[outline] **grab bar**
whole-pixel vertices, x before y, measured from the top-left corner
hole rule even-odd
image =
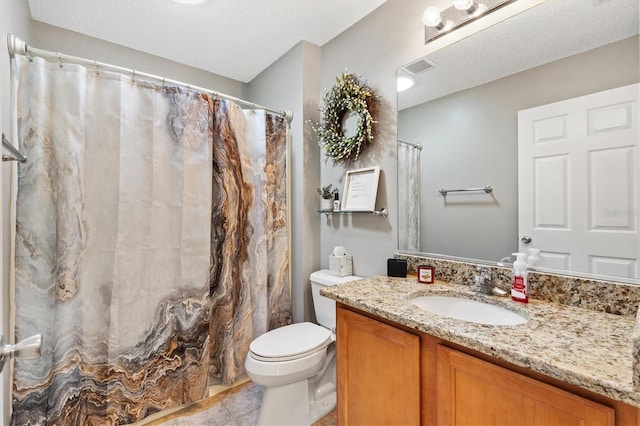
[[[482,187],[478,188],[456,189],[449,189],[443,188],[439,190],[439,193],[444,196],[445,196],[450,192],[460,192],[479,191],[483,191],[486,193],[491,193],[494,189],[490,186],[489,185]]]
[[[18,161],[23,163],[27,160],[6,138],[4,133],[2,133],[2,143],[3,147],[9,151],[13,155],[11,156],[2,155],[2,161]]]

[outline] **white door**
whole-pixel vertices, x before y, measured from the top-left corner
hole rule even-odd
[[[541,267],[623,277],[638,278],[640,242],[638,231],[640,187],[638,183],[639,149],[639,83],[521,111],[518,115],[519,224],[520,252],[532,246],[541,250]],[[528,236],[531,243],[525,243]]]

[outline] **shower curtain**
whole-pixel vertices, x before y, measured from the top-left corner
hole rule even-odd
[[[398,179],[399,233],[399,247],[404,250],[411,251],[420,251],[420,222],[421,212],[420,189],[420,149],[408,144],[398,142]]]
[[[265,331],[291,322],[285,182],[286,126],[283,119],[261,111],[243,112],[237,105],[192,91],[134,80],[126,76],[17,56],[15,61],[15,104],[20,148],[29,160],[19,167],[16,210],[15,313],[16,341],[36,333],[43,333],[42,358],[35,360],[16,359],[13,386],[13,424],[126,424],[157,411],[204,398],[211,383],[233,383],[245,374],[243,364],[251,339]]]

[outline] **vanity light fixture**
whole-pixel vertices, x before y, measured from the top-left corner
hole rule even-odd
[[[430,42],[460,27],[492,12],[516,0],[454,0],[452,6],[446,9],[441,12],[437,7],[433,6],[426,9],[423,14],[423,22],[425,26],[425,44]]]

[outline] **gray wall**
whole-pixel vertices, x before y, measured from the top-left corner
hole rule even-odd
[[[422,222],[421,235],[422,251],[483,260],[497,261],[518,250],[517,135],[517,111],[633,83],[640,81],[638,62],[639,43],[637,36],[593,50],[557,61],[486,84],[403,110],[398,115],[398,133],[400,138],[411,141],[421,141],[424,147],[421,154]],[[454,188],[480,187],[486,185],[494,186],[493,194],[451,194],[445,199],[437,192],[441,187]]]
[[[424,28],[421,18],[423,12],[430,2],[422,0],[389,0],[359,22],[322,47],[322,92],[329,90],[335,82],[335,77],[346,71],[362,76],[381,96],[382,106],[378,126],[379,131],[373,147],[357,162],[348,166],[335,166],[331,160],[322,163],[321,182],[323,186],[331,183],[339,185],[341,196],[346,170],[379,165],[382,171],[378,191],[377,208],[388,207],[389,218],[361,214],[350,216],[333,216],[321,219],[321,262],[323,267],[328,267],[328,257],[334,246],[344,246],[353,255],[354,275],[369,276],[376,274],[386,274],[386,260],[397,251],[397,208],[396,119],[397,99],[395,74],[398,67],[426,53],[424,42]]]
[[[319,180],[320,171],[319,148],[306,122],[310,119],[318,120],[320,69],[320,47],[307,42],[301,42],[248,84],[247,97],[253,101],[273,108],[293,110],[294,116],[291,126],[292,141],[291,152],[291,264],[293,317],[295,322],[314,319],[309,281],[309,275],[315,270],[319,269],[319,256],[318,252],[320,237],[319,217],[315,212],[317,205],[313,196]]]
[[[329,256],[335,246],[344,246],[353,256],[353,274],[363,276],[370,276],[376,274],[386,274],[386,260],[391,257],[397,248],[396,146],[395,125],[396,92],[395,85],[395,71],[399,63],[393,60],[396,55],[393,41],[385,29],[400,28],[407,22],[401,17],[387,14],[396,6],[402,6],[404,2],[390,0],[352,27],[322,47],[322,93],[331,89],[337,76],[346,71],[361,76],[380,96],[382,106],[378,124],[378,133],[373,144],[356,163],[345,166],[336,166],[330,159],[322,163],[321,180],[318,186],[332,184],[338,187],[342,197],[345,174],[348,170],[379,165],[381,170],[376,206],[377,210],[385,207],[390,211],[387,218],[366,214],[321,216],[321,235],[320,262],[325,269],[329,266]]]
[[[420,18],[425,7],[425,0],[388,0],[385,4],[322,47],[321,58],[317,58],[317,50],[311,55],[303,55],[304,115],[303,140],[296,141],[294,131],[293,222],[294,319],[300,319],[300,294],[296,293],[295,286],[307,286],[309,273],[315,269],[328,268],[328,256],[336,245],[345,246],[354,258],[354,274],[365,276],[386,273],[386,260],[397,250],[396,143],[396,102],[395,74],[396,68],[427,52],[423,42],[424,28]],[[319,98],[334,85],[335,77],[346,71],[353,72],[364,77],[381,97],[382,106],[375,146],[357,162],[348,166],[336,166],[318,153],[317,141],[307,122],[309,118],[317,122],[320,117],[318,112]],[[388,218],[364,214],[326,216],[318,213],[319,201],[314,189],[331,183],[337,185],[342,195],[346,170],[379,165],[382,169],[378,191],[377,208],[387,207],[391,213]],[[287,99],[286,91],[272,91],[269,96],[259,97],[255,87],[265,75],[269,75],[268,83],[284,87],[299,84],[289,73],[272,72],[272,67],[281,68],[280,60],[249,84],[248,98],[257,102],[279,105],[281,98]],[[308,290],[303,295],[304,319],[311,319]],[[300,143],[304,146],[303,159],[295,152]],[[298,268],[299,259],[303,261],[302,270]]]

